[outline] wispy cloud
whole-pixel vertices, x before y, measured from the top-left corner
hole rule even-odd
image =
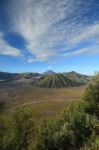
[[[86,55],[90,55],[91,56],[92,55],[99,54],[99,44],[96,44],[91,46],[83,48],[82,48],[78,50],[72,51],[74,52],[69,52],[62,54],[62,57],[66,58],[69,57],[75,56]]]
[[[78,43],[87,41],[87,40],[92,42],[97,43],[97,42],[99,39],[99,23],[94,23],[96,24],[93,24],[84,28],[84,31],[82,27],[81,31],[82,32],[78,35],[74,37],[75,36],[73,36],[71,44],[72,43],[73,44],[77,44]]]
[[[10,0],[8,11],[10,18],[11,27],[10,31],[19,33],[26,41],[27,43],[26,48],[31,54],[31,56],[27,58],[28,63],[29,62],[42,61],[50,62],[48,61],[59,61],[59,58],[64,58],[69,55],[73,56],[76,55],[89,54],[97,47],[99,38],[99,18],[97,17],[99,12],[98,8],[99,4],[98,2],[95,6],[94,5],[94,1],[92,0],[87,1],[85,0],[78,0],[80,1],[74,0],[61,0],[63,1],[57,0],[52,1],[50,0],[17,0]],[[87,41],[90,41],[91,45],[87,48],[80,49],[76,51],[76,50],[72,52],[72,48],[77,46],[77,44],[82,44]],[[99,53],[99,50],[97,49],[96,53]],[[93,13],[94,6],[95,10]]]
[[[9,45],[3,38],[3,33],[0,33],[0,55],[5,55],[17,57],[22,56],[22,55],[20,51],[20,50],[17,49]]]

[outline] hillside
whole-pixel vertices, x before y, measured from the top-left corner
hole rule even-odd
[[[35,78],[41,75],[37,73],[22,73],[20,74],[14,78],[14,80],[18,80],[25,79],[29,80],[30,79]]]
[[[4,72],[0,72],[0,81],[4,81],[15,82],[23,82],[27,83],[25,82],[29,83],[33,81],[33,80],[37,80],[35,79],[40,77],[40,74],[36,73],[10,73]]]
[[[18,76],[20,74],[16,73],[12,73],[4,72],[0,72],[0,80],[2,81],[6,81],[11,80]]]
[[[38,80],[37,81],[37,82],[33,85],[37,87],[48,88],[58,88],[73,87],[81,85],[80,84],[70,80],[71,79],[69,79],[64,75],[60,73],[56,74],[48,75],[44,77],[43,77]]]
[[[73,71],[72,72],[62,73],[55,73],[54,71],[50,70],[47,71],[43,73],[43,74],[27,72],[28,73],[14,73],[0,72],[0,81],[8,81],[12,83],[22,83],[31,84],[37,87],[41,87],[54,88],[71,87],[80,85],[87,84],[90,79],[90,77],[85,75],[80,74]]]
[[[85,84],[89,82],[88,81],[90,80],[90,77],[86,75],[81,74],[73,71],[65,73],[64,74],[65,76],[71,80],[81,84]]]

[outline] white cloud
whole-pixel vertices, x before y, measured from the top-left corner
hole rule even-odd
[[[20,51],[17,49],[9,45],[3,38],[3,34],[1,32],[0,35],[0,55],[7,55],[17,57],[22,55]]]
[[[71,50],[68,53],[68,49],[70,49],[80,43],[87,42],[85,41],[90,41],[94,43],[93,48],[94,50],[95,44],[97,42],[99,38],[99,23],[98,21],[93,19],[92,23],[87,23],[89,22],[91,17],[95,18],[95,16],[97,12],[90,17],[87,17],[88,10],[89,11],[91,11],[91,4],[92,6],[91,0],[88,2],[80,0],[79,1],[75,0],[52,0],[54,1],[48,0],[16,0],[10,0],[9,6],[10,6],[8,11],[10,12],[11,24],[11,31],[17,32],[26,40],[27,44],[27,50],[31,53],[31,57],[29,59],[28,57],[28,62],[41,61],[51,61],[51,57],[54,61],[57,61],[53,59],[55,59],[59,60],[62,56],[75,54],[76,56],[79,52],[79,56],[80,55],[84,53],[87,53],[87,48],[83,49],[84,50],[74,51],[72,54]],[[88,50],[88,53],[90,53],[90,50]],[[63,48],[60,48],[60,44],[61,46]]]
[[[54,1],[46,0],[48,1],[42,0],[38,2],[37,2],[29,0],[28,2],[24,0],[21,1],[21,2],[18,0],[16,1],[10,1],[13,3],[14,7],[12,7],[11,12],[10,10],[12,17],[12,24],[11,29],[12,27],[13,31],[16,31],[24,37],[27,42],[27,49],[32,53],[35,58],[36,59],[32,58],[34,62],[34,60],[47,61],[50,57],[54,56],[56,52],[52,49],[56,44],[64,39],[63,36],[60,36],[60,30],[58,34],[57,30],[59,30],[55,28],[55,24],[59,22],[60,20],[64,19],[65,15],[65,10],[68,14],[72,11],[70,10],[71,2],[68,0],[66,1],[64,0],[60,2],[59,0],[57,4],[56,1]],[[69,4],[67,6],[63,6],[67,4]],[[63,33],[64,35],[64,30]]]
[[[72,38],[72,44],[75,44],[86,41],[86,40],[95,41],[97,44],[97,42],[99,39],[99,23],[96,23],[94,24],[84,28],[84,31],[83,29],[79,35]]]
[[[64,53],[63,56],[66,57],[76,56],[83,55],[92,55],[99,54],[99,44],[97,44],[84,48],[82,48],[78,50],[76,50],[72,52]]]

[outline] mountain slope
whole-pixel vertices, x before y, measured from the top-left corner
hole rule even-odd
[[[41,79],[37,80],[37,82],[33,85],[37,87],[48,88],[58,88],[73,87],[81,85],[80,84],[73,81],[72,81],[65,76],[65,75],[58,73],[59,74],[54,74],[43,77]]]
[[[40,74],[36,73],[22,73],[18,75],[15,79],[17,80],[22,78],[27,79],[31,79],[31,78],[40,76]]]
[[[13,83],[25,83],[30,84],[34,82],[41,77],[41,75],[37,73],[22,73],[20,74],[13,79],[12,82]]]
[[[10,73],[4,72],[0,72],[0,80],[2,81],[6,81],[14,79],[15,77],[19,75],[20,74],[14,73]]]
[[[71,80],[81,84],[85,84],[88,83],[89,79],[90,81],[90,77],[86,75],[83,75],[79,73],[73,71],[71,72],[64,73],[65,76]]]
[[[48,75],[56,74],[55,73],[53,70],[48,70],[42,74],[45,76]]]
[[[32,81],[37,79],[40,78],[40,74],[36,73],[23,73],[17,74],[19,73],[14,73],[0,72],[0,79],[1,83],[3,81],[7,82],[5,81],[9,82],[8,81],[12,83],[22,82],[25,83],[31,83]]]

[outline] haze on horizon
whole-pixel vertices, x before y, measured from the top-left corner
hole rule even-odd
[[[0,70],[8,72],[37,72],[41,73],[50,68],[51,69],[57,72],[65,72],[73,70],[85,74],[93,74],[94,72],[99,70],[99,0],[87,0],[89,1],[83,0],[61,0],[63,1],[57,0],[52,1],[50,0],[13,0],[0,0]]]

